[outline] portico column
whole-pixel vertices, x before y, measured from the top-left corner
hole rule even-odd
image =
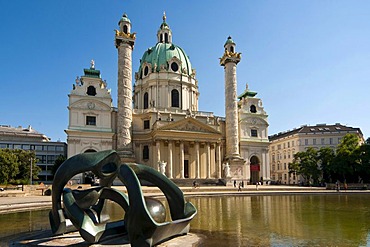
[[[207,155],[206,159],[207,157],[206,165],[207,173],[206,178],[210,178],[210,143],[208,143],[206,144],[207,150]]]
[[[184,178],[184,145],[182,141],[180,144],[180,178]]]
[[[160,152],[160,143],[157,139],[156,144],[156,148],[157,158],[157,162],[161,161]]]
[[[172,174],[173,172],[172,170],[173,166],[172,168],[173,164],[172,166],[173,158],[172,142],[173,141],[169,141],[168,146],[169,157],[168,158],[168,178],[173,178],[173,174]]]
[[[219,143],[216,143],[216,153],[217,151],[216,158],[217,156],[216,166],[217,178],[221,178],[221,148]]]
[[[139,161],[142,162],[143,160],[143,146],[141,143],[139,146]]]
[[[200,164],[199,160],[200,162],[199,157],[199,144],[197,141],[195,144],[196,153],[195,162],[196,169],[195,172],[195,178],[199,178],[199,162]]]
[[[268,149],[264,149],[264,154],[263,152],[264,158],[264,165],[266,172],[266,180],[270,180],[270,175],[271,177],[270,170],[270,164],[269,160]]]

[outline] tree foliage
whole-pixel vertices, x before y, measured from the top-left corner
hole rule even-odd
[[[53,176],[54,176],[56,172],[60,166],[66,159],[66,157],[62,155],[59,155],[55,161],[51,171]]]
[[[347,134],[342,139],[335,151],[327,146],[317,150],[311,147],[305,151],[294,154],[293,162],[289,164],[289,172],[291,173],[295,172],[303,177],[307,181],[312,181],[313,183],[317,183],[321,181],[326,182],[334,182],[338,180],[357,183],[363,181],[370,182],[370,138],[365,141],[361,146],[359,138],[356,134]]]
[[[294,158],[292,163],[289,164],[289,167],[290,173],[294,172],[299,175],[300,175],[307,181],[311,181],[314,183],[318,183],[321,175],[321,172],[318,165],[318,155],[319,157],[317,150],[311,147],[310,147],[304,152],[299,152],[295,154],[294,153]]]
[[[32,179],[37,179],[37,176],[41,169],[36,165],[37,161],[36,157],[34,152],[22,150],[0,149],[0,183],[5,184],[11,183],[20,184],[24,184],[29,183],[30,179],[31,171],[31,162],[32,164]]]

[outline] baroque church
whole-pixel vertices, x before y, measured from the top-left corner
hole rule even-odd
[[[236,69],[242,55],[236,51],[236,45],[231,37],[227,39],[221,52],[220,65],[224,67],[225,101],[226,117],[216,116],[211,112],[198,110],[199,93],[196,72],[184,50],[173,42],[172,31],[167,23],[165,13],[157,34],[157,43],[144,52],[137,72],[132,73],[132,54],[136,40],[135,33],[131,31],[131,21],[125,13],[118,23],[119,28],[115,32],[115,45],[118,55],[118,80],[117,107],[112,106],[112,97],[106,83],[102,78],[93,61],[81,77],[77,77],[69,96],[69,123],[67,131],[68,157],[81,153],[115,149],[120,155],[122,162],[134,162],[144,164],[156,169],[172,179],[187,179],[201,181],[220,180],[231,182],[235,180],[251,183],[270,180],[270,173],[268,149],[268,126],[267,115],[260,99],[256,97],[257,93],[249,90],[247,86],[244,92],[237,97],[237,88]]]

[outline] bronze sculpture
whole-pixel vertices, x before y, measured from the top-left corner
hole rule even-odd
[[[93,153],[85,153],[74,156],[65,161],[57,171],[53,184],[52,197],[53,205],[49,216],[52,232],[57,235],[78,229],[83,239],[90,243],[96,243],[108,236],[120,234],[120,238],[125,236],[132,246],[152,246],[172,237],[188,233],[190,220],[196,215],[197,210],[190,202],[186,202],[182,192],[174,183],[161,173],[147,166],[133,163],[127,164],[120,164],[120,158],[114,150],[110,150]],[[77,174],[90,171],[100,178],[100,185],[86,190],[72,190],[65,187],[69,180]],[[146,181],[158,187],[163,193],[167,200],[172,221],[165,221],[165,210],[162,203],[154,199],[143,197],[140,181]],[[107,199],[117,203],[125,212],[124,219],[118,221],[102,220],[102,210]],[[120,179],[127,189],[128,195],[110,187],[116,178]],[[69,220],[74,226],[68,226]],[[62,196],[64,208],[62,207]]]

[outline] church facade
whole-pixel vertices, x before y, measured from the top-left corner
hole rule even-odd
[[[199,95],[196,72],[184,50],[172,42],[172,31],[166,21],[165,15],[157,33],[157,43],[145,51],[142,57],[138,71],[132,74],[132,54],[136,38],[135,33],[131,32],[131,22],[125,13],[118,23],[119,27],[115,35],[115,44],[118,54],[118,94],[117,107],[112,106],[112,97],[105,81],[101,79],[100,71],[96,69],[93,60],[89,69],[84,69],[84,75],[77,78],[69,97],[69,123],[67,131],[68,157],[85,152],[92,152],[113,149],[117,150],[123,162],[133,162],[145,164],[159,170],[171,179],[213,179],[242,180],[253,183],[262,180],[266,181],[270,180],[268,149],[268,128],[267,115],[259,98],[247,88],[240,96],[236,98],[236,67],[241,58],[240,53],[236,53],[236,45],[230,36],[225,43],[220,64],[225,69],[225,107],[226,117],[215,116],[212,112],[200,111],[198,107]]]

